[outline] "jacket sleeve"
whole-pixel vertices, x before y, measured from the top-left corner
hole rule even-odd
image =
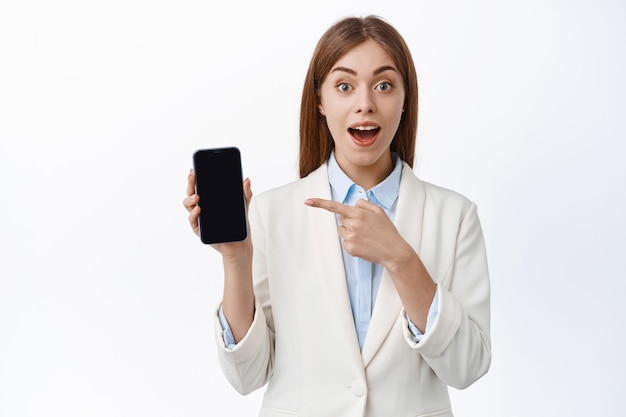
[[[438,293],[439,313],[430,331],[426,333],[420,342],[416,343],[411,336],[408,325],[404,326],[405,338],[411,347],[418,351],[441,380],[454,388],[463,389],[471,385],[488,371],[491,361],[490,322],[490,285],[484,239],[475,204],[470,202],[460,222],[456,240],[453,259],[445,275],[438,285]]]
[[[241,394],[248,394],[265,385],[271,376],[273,368],[274,346],[274,335],[269,294],[266,263],[265,233],[261,221],[255,199],[251,201],[249,212],[250,232],[253,243],[253,274],[255,297],[255,312],[253,322],[245,337],[231,349],[224,344],[223,331],[216,308],[214,319],[215,338],[217,343],[218,361],[228,381]]]

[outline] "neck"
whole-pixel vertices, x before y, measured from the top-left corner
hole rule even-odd
[[[390,153],[383,156],[372,165],[363,166],[352,164],[343,164],[338,160],[338,164],[348,177],[356,184],[366,190],[370,190],[388,177],[393,170],[394,166]]]

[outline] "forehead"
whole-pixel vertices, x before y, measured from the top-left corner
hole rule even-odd
[[[338,59],[333,66],[333,69],[337,67],[343,67],[353,69],[358,71],[358,69],[364,70],[375,69],[384,66],[391,66],[396,67],[394,60],[379,43],[371,39],[369,39],[357,45]]]

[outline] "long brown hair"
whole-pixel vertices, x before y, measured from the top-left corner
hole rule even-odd
[[[405,41],[395,28],[378,16],[350,17],[342,19],[329,28],[319,41],[314,51],[306,77],[303,90],[300,117],[300,136],[299,165],[300,177],[304,177],[322,165],[330,156],[333,146],[333,141],[325,119],[319,112],[320,89],[323,82],[335,63],[345,54],[358,45],[369,39],[376,41],[392,58],[404,80],[405,94],[404,111],[397,131],[391,143],[391,150],[398,153],[399,157],[412,167],[414,158],[417,127],[418,93],[417,78],[414,62]]]

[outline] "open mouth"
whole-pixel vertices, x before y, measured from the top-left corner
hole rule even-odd
[[[370,145],[375,142],[377,136],[380,131],[380,127],[376,126],[358,126],[353,128],[349,128],[348,130],[351,136],[356,143],[361,146],[366,146]]]

